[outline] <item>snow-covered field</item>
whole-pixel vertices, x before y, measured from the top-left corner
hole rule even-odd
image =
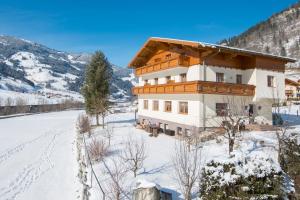
[[[144,180],[158,184],[166,191],[172,193],[174,199],[183,199],[175,177],[175,172],[172,163],[172,156],[174,156],[175,146],[179,140],[173,137],[161,134],[157,137],[150,137],[148,133],[143,130],[137,129],[133,126],[134,118],[134,113],[111,114],[107,119],[110,127],[114,127],[114,132],[108,156],[103,159],[110,165],[112,160],[116,158],[118,154],[124,151],[125,147],[125,143],[128,139],[128,137],[139,140],[141,139],[146,142],[147,156],[142,170],[140,170],[138,175],[135,179],[132,174],[128,174],[125,181],[124,186],[127,192],[131,191],[135,187],[138,180]],[[241,156],[251,158],[271,158],[274,162],[275,167],[278,167],[277,160],[277,142],[275,133],[270,131],[264,132],[253,132],[245,132],[236,142],[234,153],[239,157]],[[227,140],[223,137],[219,137],[218,140],[213,140],[202,143],[201,154],[201,166],[212,160],[221,160],[228,159],[228,145]],[[108,183],[110,178],[107,170],[102,163],[96,163],[94,167],[102,186],[108,190],[109,185]],[[101,199],[101,192],[97,184],[95,184],[95,180],[93,180],[93,186],[91,190],[91,200]],[[105,133],[100,127],[94,131],[94,137],[98,139],[103,139],[107,141],[105,137]],[[296,109],[296,106],[292,108],[292,110]],[[298,129],[300,127],[296,126],[294,128]],[[254,162],[252,166],[256,166]]]
[[[13,106],[15,104],[16,100],[21,99],[23,100],[25,104],[29,105],[48,104],[52,104],[61,103],[65,100],[70,100],[79,101],[83,102],[83,97],[78,93],[73,92],[69,91],[57,91],[59,90],[54,91],[50,89],[43,89],[45,90],[39,92],[25,93],[6,90],[4,90],[0,89],[0,106],[2,106],[6,105],[6,102],[9,97],[12,101]]]
[[[78,171],[78,164],[76,160],[76,135],[75,124],[77,116],[84,111],[65,111],[26,116],[0,120],[0,199],[42,200],[59,199],[69,200],[80,199],[82,188],[77,177]],[[144,140],[146,147],[147,156],[143,167],[138,173],[135,179],[132,173],[127,173],[124,179],[124,189],[129,192],[135,187],[138,180],[144,180],[155,183],[160,185],[162,189],[173,194],[173,199],[183,199],[179,187],[175,178],[175,172],[172,163],[172,157],[175,151],[174,149],[179,140],[177,138],[161,134],[157,137],[151,137],[143,130],[134,128],[134,112],[122,113],[112,114],[106,117],[106,121],[114,130],[108,155],[105,159],[105,163],[111,168],[112,160],[125,150],[125,141],[127,141],[129,136],[133,139]],[[241,155],[247,157],[258,157],[270,158],[277,163],[277,151],[276,138],[274,132],[246,132],[237,141],[234,150],[235,154]],[[221,137],[217,140],[213,140],[205,142],[201,144],[201,160],[203,165],[213,159],[223,160],[228,158],[228,145],[226,139]],[[108,184],[110,180],[107,170],[102,162],[93,165],[96,174],[102,186],[108,190]],[[101,198],[101,192],[93,177],[90,200],[97,200]],[[295,131],[299,130],[300,120],[294,116],[294,111],[299,106],[292,106],[291,108],[285,107],[282,112],[293,111],[288,117],[293,117]],[[104,135],[104,131],[100,128],[95,129],[92,137],[99,139],[108,140]],[[87,175],[88,180],[87,183],[90,183],[90,174]]]
[[[0,119],[0,139],[1,143],[0,148],[0,199],[7,200],[51,200],[55,199],[72,200],[79,199],[81,191],[77,176],[78,170],[76,158],[76,146],[75,142],[76,137],[74,125],[78,114],[83,111],[67,111],[63,112],[57,112],[27,116],[5,119]]]

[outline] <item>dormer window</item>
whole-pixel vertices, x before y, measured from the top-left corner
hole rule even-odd
[[[161,58],[157,58],[153,61],[156,63],[161,61]]]
[[[171,54],[167,54],[165,57],[165,59],[170,59],[171,58]]]

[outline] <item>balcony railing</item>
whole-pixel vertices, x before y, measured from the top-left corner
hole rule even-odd
[[[288,94],[293,94],[294,93],[293,90],[285,90],[285,93]]]
[[[135,70],[135,74],[138,75],[147,74],[145,73],[150,73],[163,70],[172,68],[180,66],[183,67],[188,67],[189,65],[189,59],[187,56],[179,55],[177,56],[175,56],[168,59],[165,59],[159,62],[148,65],[141,67],[140,67]]]
[[[168,84],[152,85],[136,87],[133,88],[132,91],[134,95],[145,94],[180,94],[195,93],[212,94],[231,95],[250,96],[254,96],[255,92],[255,85],[240,84],[226,83],[219,82],[199,81],[191,81],[189,82],[184,82]]]

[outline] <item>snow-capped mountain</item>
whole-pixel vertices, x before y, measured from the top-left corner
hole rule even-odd
[[[291,57],[299,59],[299,61],[295,64],[289,67],[300,67],[300,5],[300,1],[284,10],[271,16],[271,17],[266,20],[261,22],[250,28],[246,31],[239,35],[231,38],[220,41],[221,44],[236,47],[248,49],[278,55]]]
[[[63,92],[67,95],[73,96],[72,94],[78,95],[79,91],[84,79],[84,73],[85,67],[92,55],[87,53],[78,54],[74,54],[55,50],[34,42],[9,36],[0,36],[0,90],[6,90],[25,93],[48,93],[55,94]],[[134,78],[130,69],[113,66],[114,73],[111,88],[114,97],[119,98],[130,96],[130,92]]]

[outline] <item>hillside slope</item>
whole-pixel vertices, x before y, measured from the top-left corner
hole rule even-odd
[[[299,2],[288,8],[280,12],[275,14],[268,19],[248,29],[248,30],[241,34],[228,39],[225,39],[219,42],[220,44],[229,46],[236,47],[263,52],[269,53],[277,55],[286,56],[295,58],[299,59],[297,63],[293,65],[288,65],[291,67],[300,67],[300,4],[300,0]]]
[[[0,98],[5,91],[11,91],[25,93],[30,93],[43,95],[49,97],[56,96],[62,96],[65,98],[78,98],[80,89],[84,79],[84,70],[91,57],[91,55],[87,53],[79,54],[74,54],[58,51],[37,43],[9,36],[0,36]],[[132,85],[131,70],[114,66],[112,66],[114,72],[112,80],[111,89],[114,98],[122,98],[130,96],[130,92]]]

